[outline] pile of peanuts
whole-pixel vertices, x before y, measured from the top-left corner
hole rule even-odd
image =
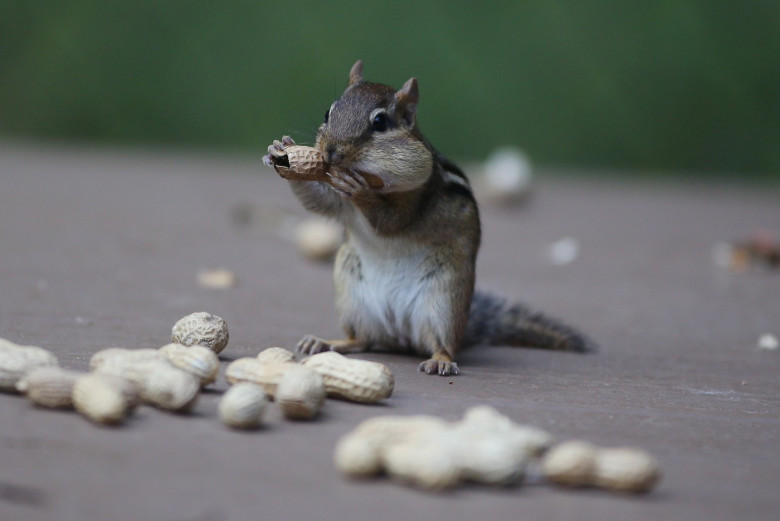
[[[240,358],[228,365],[225,374],[227,381],[233,385],[223,398],[219,407],[220,417],[225,424],[235,427],[250,427],[260,421],[264,408],[255,397],[261,395],[276,402],[284,415],[290,419],[311,419],[318,415],[326,397],[331,396],[359,403],[375,403],[389,397],[394,387],[393,373],[383,364],[364,360],[350,359],[334,352],[326,352],[313,355],[297,363],[292,352],[278,347],[272,347],[263,351],[256,357]]]
[[[553,438],[541,429],[517,424],[488,406],[471,407],[459,422],[448,422],[436,416],[378,416],[365,421],[338,441],[334,459],[337,468],[350,478],[365,478],[385,474],[396,480],[427,490],[445,490],[464,482],[498,485],[521,483],[530,467],[548,483],[568,487],[597,487],[609,491],[643,493],[652,490],[660,477],[658,462],[642,450],[628,447],[600,448],[587,442],[572,441],[553,446]],[[171,342],[158,349],[109,348],[97,352],[90,358],[90,372],[83,373],[61,368],[54,354],[40,347],[19,345],[0,338],[0,391],[25,394],[32,403],[45,408],[73,409],[97,424],[121,425],[140,403],[184,415],[192,410],[202,389],[216,381],[220,367],[218,355],[226,347],[229,336],[224,319],[202,311],[182,318],[172,327]],[[218,403],[218,416],[225,425],[239,430],[259,427],[271,401],[275,402],[285,417],[292,420],[308,420],[318,417],[327,396],[360,403],[377,403],[389,397],[394,389],[393,373],[384,364],[345,357],[333,351],[313,355],[297,363],[294,353],[279,347],[269,347],[254,357],[239,358],[227,365],[224,376],[230,386]]]
[[[227,326],[223,318],[200,311],[184,317],[172,327],[171,342],[158,349],[129,349],[114,347],[96,352],[90,359],[90,372],[82,373],[60,367],[57,358],[50,352],[37,346],[26,346],[0,339],[0,391],[23,394],[37,406],[58,409],[74,409],[97,424],[120,425],[140,403],[145,403],[166,411],[185,414],[192,410],[202,389],[216,380],[220,367],[218,355],[226,347],[229,337]],[[395,382],[389,368],[376,362],[349,359],[334,352],[318,354],[297,363],[292,352],[277,346],[263,350],[257,358],[241,358],[228,365],[224,374],[231,387],[220,399],[218,414],[222,422],[233,428],[252,428],[260,426],[269,401],[274,400],[288,419],[310,419],[318,416],[327,395],[363,403],[374,403],[389,397]]]
[[[336,447],[334,461],[337,468],[349,478],[366,479],[384,474],[397,481],[426,490],[435,491],[450,489],[464,482],[503,486],[521,484],[529,466],[546,482],[564,487],[594,487],[613,492],[646,493],[654,487],[660,476],[659,466],[654,458],[642,450],[632,447],[600,448],[583,441],[568,441],[553,447],[553,437],[543,430],[515,423],[490,406],[471,407],[459,422],[448,422],[436,416],[378,416],[365,421],[341,439]]]

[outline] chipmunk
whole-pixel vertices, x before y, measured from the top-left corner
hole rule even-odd
[[[474,344],[514,345],[584,352],[594,347],[590,340],[572,328],[520,304],[511,304],[489,293],[475,291],[475,264],[481,236],[479,210],[466,175],[452,162],[436,150],[420,132],[416,118],[419,96],[417,78],[409,79],[400,90],[363,80],[363,64],[358,60],[350,70],[348,87],[326,112],[314,144],[330,167],[325,181],[288,179],[293,192],[307,210],[335,219],[345,227],[345,240],[335,259],[335,301],[346,340],[324,340],[307,334],[296,346],[305,356],[328,350],[349,354],[375,348],[416,352],[429,358],[418,366],[426,374],[454,375],[460,372],[454,358],[461,347]],[[285,165],[285,148],[296,144],[287,136],[271,145],[263,159],[267,166]]]

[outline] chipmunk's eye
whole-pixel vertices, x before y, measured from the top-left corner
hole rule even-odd
[[[329,116],[336,104],[335,101],[328,109],[325,113],[324,118],[323,124],[327,124],[329,120]]]
[[[383,112],[380,112],[373,116],[372,123],[372,131],[382,132],[386,130],[388,126],[388,118],[387,114]]]

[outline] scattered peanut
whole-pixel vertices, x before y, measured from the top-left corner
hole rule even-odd
[[[660,477],[659,466],[654,458],[640,449],[628,447],[610,448],[600,448],[586,442],[578,441],[569,441],[551,449],[542,462],[542,470],[547,479],[554,483],[576,487],[593,486],[613,491],[642,493],[651,490]]]
[[[303,365],[312,369],[322,375],[328,395],[363,403],[374,403],[389,397],[392,393],[394,385],[394,377],[389,368],[383,364],[369,361],[348,358],[338,353],[332,351],[313,355],[302,361]]]
[[[491,407],[479,406],[469,409],[455,429],[463,446],[459,463],[461,468],[461,478],[465,480],[490,484],[510,484],[518,482],[522,476],[529,457],[541,454],[552,442],[552,437],[547,433],[535,428],[518,425]]]
[[[89,364],[90,370],[96,370],[105,364],[122,364],[166,360],[167,358],[164,353],[157,349],[146,348],[142,349],[132,349],[117,347],[113,347],[98,351],[91,356]]]
[[[502,434],[515,446],[517,451],[521,451],[532,456],[539,456],[550,447],[553,442],[552,436],[545,431],[531,426],[517,424],[509,418],[490,406],[481,405],[472,407],[466,411],[459,427],[462,431]]]
[[[300,252],[307,258],[314,261],[319,261],[323,262],[332,260],[341,245],[343,241],[343,228],[334,222],[321,218],[312,218],[299,223],[295,230],[295,242]]]
[[[279,347],[269,347],[259,353],[256,358],[259,362],[270,364],[276,364],[290,362],[295,362],[295,357],[294,353],[286,349]]]
[[[384,447],[396,442],[424,436],[429,432],[441,433],[450,425],[443,420],[434,416],[420,415],[412,416],[380,416],[369,419],[363,422],[352,431],[340,439],[336,447],[334,459],[337,468],[349,476],[356,478],[368,477],[381,473],[384,467],[382,452]]]
[[[660,472],[658,462],[643,450],[630,447],[602,448],[597,454],[595,465],[594,480],[594,485],[609,490],[640,493],[647,492],[653,488],[660,478]]]
[[[126,377],[139,385],[141,392],[141,398],[146,402],[166,410],[184,413],[190,411],[196,403],[200,389],[200,381],[197,377],[165,363],[150,362],[129,367],[125,370],[120,370],[117,375]]]
[[[334,459],[335,466],[343,473],[352,478],[368,478],[381,473],[384,467],[380,453],[380,445],[376,440],[353,431],[340,439],[335,448]]]
[[[482,181],[485,199],[501,205],[514,205],[524,200],[529,194],[532,188],[532,170],[530,161],[522,151],[512,147],[504,147],[494,151],[486,161],[484,165],[484,177]]]
[[[76,381],[82,374],[64,369],[57,366],[40,366],[32,369],[18,381],[16,387],[19,392],[27,395],[28,399],[32,402],[43,407],[68,409],[73,407],[72,391]]]
[[[133,383],[124,378],[113,375],[100,373],[90,373],[78,378],[73,386],[72,395],[73,405],[78,412],[94,422],[104,424],[120,424],[131,411],[137,402],[137,389]]]
[[[175,344],[171,343],[162,347],[158,350],[167,357],[168,361],[178,368],[199,378],[201,387],[204,387],[215,381],[220,365],[218,357],[212,350],[206,347],[198,345],[187,346],[180,344]]]
[[[94,370],[101,373],[111,374],[129,379],[139,387],[141,396],[144,401],[163,409],[179,412],[189,411],[194,405],[197,399],[201,384],[201,378],[177,368],[158,350],[149,350],[155,352],[156,356],[142,349],[139,355],[133,355],[132,349],[125,352],[114,347],[108,355],[102,352],[96,353],[91,360],[91,365]]]
[[[257,427],[262,421],[263,416],[267,407],[268,399],[262,387],[251,383],[243,382],[232,386],[222,397],[218,406],[218,414],[220,419],[224,424],[234,428],[248,429]]]
[[[235,384],[241,382],[247,382],[256,384],[262,386],[269,397],[273,399],[276,393],[277,385],[286,372],[294,368],[299,367],[299,364],[293,363],[269,364],[259,361],[255,358],[251,358],[247,357],[238,359],[229,364],[226,369],[225,374],[227,381],[231,384]]]
[[[4,339],[0,338],[0,391],[10,392],[13,393],[17,392],[16,384],[20,378],[31,369],[38,366],[57,366],[58,364],[56,357],[48,351],[40,347],[19,345]]]
[[[780,342],[776,336],[769,333],[765,333],[760,336],[757,343],[758,350],[773,352],[780,350]]]
[[[310,419],[318,415],[326,398],[325,387],[322,376],[310,368],[298,365],[287,371],[280,380],[276,389],[275,399],[283,413],[288,419]]]
[[[383,452],[384,468],[391,478],[429,490],[442,490],[456,486],[461,481],[461,468],[458,461],[460,442],[455,434],[445,430],[440,432],[426,434],[415,439],[389,445]]]
[[[206,347],[218,354],[226,347],[229,339],[229,335],[226,322],[220,317],[204,312],[197,312],[184,317],[175,324],[172,329],[172,333],[171,342],[181,344],[188,346],[196,344]]]
[[[575,440],[563,443],[550,450],[542,460],[542,471],[549,481],[557,484],[574,487],[582,487],[590,485],[594,473],[596,456],[598,448],[587,442]]]
[[[235,273],[227,269],[221,268],[206,270],[199,271],[197,277],[198,283],[201,287],[213,289],[228,289],[236,286],[236,278]]]
[[[550,444],[551,437],[542,431],[518,425],[488,406],[469,409],[461,422],[449,423],[433,416],[389,417],[374,418],[363,423],[339,441],[334,458],[337,467],[350,477],[364,477],[373,475],[385,470],[390,476],[423,488],[435,490],[452,487],[465,480],[498,485],[516,483],[522,477],[528,458]]]

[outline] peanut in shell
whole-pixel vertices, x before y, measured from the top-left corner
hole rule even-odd
[[[300,420],[311,419],[318,415],[324,403],[326,396],[325,387],[322,376],[313,370],[304,366],[299,365],[286,372],[277,385],[275,400],[286,418]]]
[[[26,395],[31,402],[42,407],[64,409],[73,408],[72,391],[77,379],[83,374],[77,372],[64,369],[57,366],[40,366],[29,371],[16,385],[18,391]]]
[[[291,362],[295,362],[295,354],[291,351],[281,347],[269,347],[260,352],[257,356],[256,359],[260,362],[268,364],[275,364]]]
[[[170,343],[158,349],[168,360],[171,364],[180,369],[197,377],[200,381],[201,387],[204,387],[212,383],[216,380],[220,365],[218,357],[211,349],[200,345],[187,346],[180,344]]]
[[[218,414],[221,421],[227,426],[238,429],[251,429],[260,425],[268,403],[268,398],[262,387],[258,385],[246,382],[242,382],[230,387],[221,398],[218,407]]]
[[[292,145],[285,148],[286,158],[286,164],[277,157],[274,161],[274,167],[281,177],[291,180],[304,181],[328,181],[329,178],[327,174],[328,166],[319,150],[311,147],[298,145]]]
[[[72,396],[74,406],[77,411],[92,421],[100,424],[113,425],[121,423],[137,404],[138,398],[137,389],[133,383],[126,379],[115,375],[100,373],[89,373],[77,379],[73,387]]]
[[[42,366],[58,366],[57,358],[50,352],[42,348],[35,346],[31,346],[19,345],[4,339],[0,338],[0,391],[15,393],[17,392],[16,385],[19,380],[30,370],[35,367]]]
[[[303,365],[312,369],[320,374],[324,379],[327,395],[333,396],[348,400],[363,403],[375,403],[389,397],[392,393],[394,386],[394,376],[388,367],[381,363],[364,360],[348,358],[338,353],[331,351],[313,355],[302,361]]]
[[[260,385],[271,399],[274,399],[278,384],[286,372],[299,366],[299,364],[291,362],[268,364],[251,357],[246,357],[235,360],[227,366],[225,373],[225,377],[230,384],[236,384],[242,382],[247,382]]]
[[[227,346],[229,339],[229,332],[225,320],[220,317],[207,312],[197,312],[186,316],[176,322],[172,329],[171,338],[171,342],[188,346],[195,345],[201,345],[210,349],[218,354]]]

